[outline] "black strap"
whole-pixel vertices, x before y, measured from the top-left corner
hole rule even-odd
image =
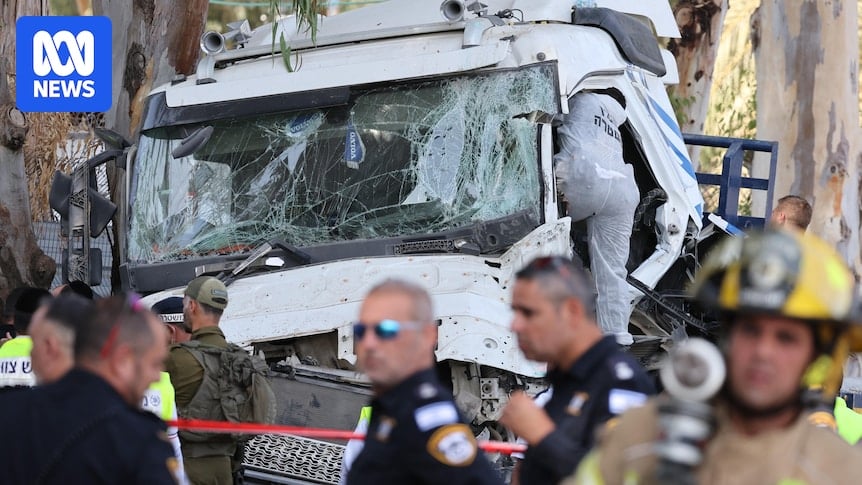
[[[90,433],[101,423],[118,414],[123,410],[124,406],[120,405],[116,405],[98,415],[69,435],[54,452],[35,480],[33,485],[40,485],[46,483],[50,475],[61,462],[64,457],[66,451]]]

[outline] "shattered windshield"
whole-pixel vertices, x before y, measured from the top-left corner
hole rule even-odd
[[[522,69],[356,90],[346,106],[219,120],[199,125],[154,128],[142,134],[133,177],[128,255],[133,262],[149,263],[243,250],[262,241],[278,238],[300,247],[342,241],[433,233],[500,218],[527,210],[540,211],[536,124],[513,116],[538,110],[556,114],[558,110],[553,66],[546,64]],[[209,140],[192,155],[173,160],[170,152],[201,125],[215,128]]]

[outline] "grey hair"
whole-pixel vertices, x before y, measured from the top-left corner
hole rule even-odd
[[[422,286],[400,279],[388,279],[371,287],[365,298],[375,295],[386,293],[393,293],[405,295],[412,301],[412,317],[416,322],[423,323],[433,323],[434,317],[432,303],[428,292]]]
[[[536,281],[541,288],[545,297],[558,306],[568,298],[575,298],[581,302],[587,315],[595,320],[596,314],[596,299],[595,286],[590,275],[580,266],[575,264],[568,258],[551,256],[553,257],[541,257],[532,261],[515,274],[517,280]]]

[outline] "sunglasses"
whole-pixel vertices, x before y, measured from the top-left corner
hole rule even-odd
[[[422,324],[414,322],[401,322],[391,319],[385,319],[374,325],[368,324],[361,322],[355,322],[353,325],[354,340],[362,340],[366,333],[366,329],[372,328],[377,338],[383,340],[390,340],[396,338],[402,329],[408,328],[415,329],[421,328]]]

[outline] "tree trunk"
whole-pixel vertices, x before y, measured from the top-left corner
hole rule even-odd
[[[684,132],[703,133],[704,126],[709,106],[709,96],[713,78],[713,71],[717,55],[723,22],[728,8],[728,0],[678,0],[673,9],[681,35],[681,39],[671,39],[668,43],[668,48],[676,59],[680,80],[679,84],[671,88],[669,93],[677,106],[681,127]],[[697,167],[699,160],[699,150],[690,149],[691,160]]]
[[[208,0],[134,0],[130,9],[127,3],[110,0],[93,0],[93,15],[105,15],[112,19],[113,27],[113,88],[115,103],[105,116],[106,127],[132,139],[140,127],[144,99],[152,88],[168,81],[177,73],[190,75],[194,72],[199,53],[199,39],[205,25]]]
[[[761,0],[732,0],[724,18],[721,40],[713,73],[714,79],[710,96],[710,104],[704,129],[705,133],[750,139],[756,137],[756,95],[755,62],[750,42],[751,34],[751,17]],[[743,189],[740,198],[741,207],[750,201],[750,216],[765,216],[766,204],[766,191]],[[713,172],[720,170],[724,150],[716,149],[705,149],[700,158],[702,171]],[[713,199],[708,199],[708,203],[716,204],[718,195],[715,191]],[[769,156],[768,154],[756,153],[753,157]],[[756,175],[765,177],[769,173]]]
[[[760,7],[753,17],[752,39],[757,67],[758,100],[757,137],[778,140],[780,151],[775,197],[792,194],[807,198],[813,205],[814,217],[808,229],[834,244],[859,275],[860,264],[859,229],[859,146],[858,65],[857,2],[849,0],[803,0],[799,2],[787,2],[783,0],[762,0]]]
[[[145,98],[152,88],[169,81],[177,74],[192,74],[195,70],[199,52],[199,39],[205,25],[209,0],[134,0],[131,9],[126,2],[111,0],[93,0],[93,15],[105,15],[112,19],[113,27],[113,90],[115,101],[110,110],[105,115],[105,126],[132,140],[140,128]],[[120,288],[119,271],[120,256],[117,243],[122,236],[118,232],[119,225],[115,221],[113,228],[114,243],[112,247],[112,286],[115,291]],[[123,173],[110,164],[108,168],[108,177],[112,200],[116,201],[126,196],[121,191]]]
[[[30,0],[4,0],[0,6],[0,57],[0,297],[5,297],[12,288],[24,285],[47,287],[53,278],[56,268],[55,262],[39,248],[32,228],[23,150],[28,127],[26,116],[15,107],[15,96],[14,92],[16,19],[25,15],[43,15],[48,13],[47,1],[41,2]]]

